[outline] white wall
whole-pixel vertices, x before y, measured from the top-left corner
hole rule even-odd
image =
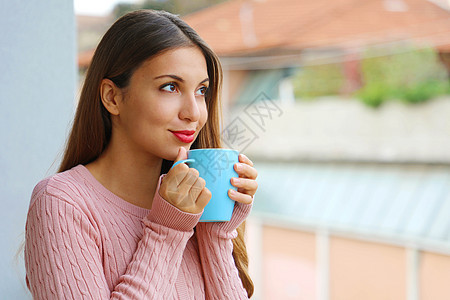
[[[73,113],[76,78],[75,20],[72,0],[32,0],[20,1],[0,0],[0,136],[2,145],[0,147],[0,196],[2,208],[0,214],[0,290],[2,299],[25,299],[30,298],[25,287],[23,257],[16,261],[14,257],[22,243],[26,216],[31,193],[35,184],[41,179],[55,171],[57,164],[56,160],[63,147],[70,120]]]
[[[266,106],[261,103],[250,105],[246,107],[234,107],[231,119],[240,117],[247,127],[251,129],[257,137],[248,147],[245,152],[254,159],[313,160],[361,161],[439,163],[450,164],[450,96],[433,99],[421,104],[414,105],[392,100],[385,103],[378,109],[369,108],[356,99],[346,99],[331,97],[309,101],[299,101],[294,104],[272,101],[268,101]]]

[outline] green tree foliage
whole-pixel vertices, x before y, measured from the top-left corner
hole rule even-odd
[[[382,55],[376,50],[372,49],[365,52],[361,61],[361,73],[363,85],[354,95],[368,106],[379,107],[384,102],[390,100],[401,100],[407,103],[420,103],[437,96],[450,93],[450,83],[447,71],[439,59],[435,50],[430,48],[423,49],[404,48],[400,49],[392,49],[389,55]],[[313,99],[317,97],[342,94],[345,81],[341,62],[331,64],[308,65],[301,68],[293,78],[294,92],[297,99]]]
[[[341,65],[337,63],[332,64],[308,65],[301,68],[293,78],[294,94],[297,99],[311,99],[316,97],[341,94],[340,93],[342,86],[345,80],[341,69]]]
[[[364,85],[356,94],[357,98],[366,104],[373,107],[379,107],[385,100],[399,99],[409,103],[420,103],[434,97],[444,94],[450,94],[450,87],[448,75],[443,65],[440,63],[436,53],[433,49],[403,49],[404,51],[385,56],[377,56],[377,53],[373,51],[368,51],[362,61],[362,73]]]

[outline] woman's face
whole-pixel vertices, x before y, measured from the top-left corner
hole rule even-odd
[[[144,62],[132,75],[128,86],[122,90],[124,100],[119,102],[119,114],[115,116],[117,121],[113,126],[113,130],[116,130],[120,143],[126,143],[127,150],[135,154],[146,156],[150,155],[169,160],[175,160],[179,147],[183,146],[188,150],[205,124],[208,116],[205,95],[209,84],[206,61],[201,51],[196,47],[184,47],[166,51]]]

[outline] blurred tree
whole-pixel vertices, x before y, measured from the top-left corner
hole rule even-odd
[[[340,94],[342,88],[345,81],[344,75],[342,71],[342,67],[340,63],[333,63],[331,64],[307,65],[299,69],[298,73],[293,77],[294,94],[297,99],[312,99],[315,97],[334,95]]]
[[[120,3],[115,7],[114,12],[113,12],[116,18],[118,18],[127,13],[134,10],[141,9],[146,9],[163,10],[179,15],[185,15],[208,7],[217,4],[227,1],[225,0],[193,0],[189,1],[177,0],[146,0],[138,4]]]
[[[358,73],[362,78],[361,88],[353,94],[365,104],[372,107],[379,107],[384,101],[397,99],[410,103],[420,103],[437,96],[450,93],[450,82],[445,66],[435,50],[431,48],[420,49],[410,48],[391,49],[391,54],[382,53],[375,49],[369,49],[362,54],[362,58],[358,65],[360,69]],[[322,96],[346,94],[345,85],[346,81],[345,68],[345,62],[340,62],[329,64],[307,65],[299,69],[298,73],[293,78],[294,92],[297,99],[312,99]]]
[[[435,50],[430,48],[424,49],[400,49],[396,54],[386,55],[379,55],[375,50],[369,50],[362,61],[362,73],[364,85],[355,95],[366,104],[373,107],[379,107],[384,101],[392,99],[399,99],[409,103],[419,103],[440,95],[450,93],[450,86],[444,65],[439,61],[438,56]]]

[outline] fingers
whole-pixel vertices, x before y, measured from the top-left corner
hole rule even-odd
[[[244,204],[248,204],[252,203],[253,199],[254,198],[250,195],[238,192],[234,190],[230,189],[228,192],[228,196],[233,200]]]
[[[178,164],[169,171],[161,185],[160,192],[161,196],[180,209],[186,212],[195,213],[201,212],[210,200],[212,196],[211,192],[206,186],[205,180],[199,176],[198,170],[189,167],[185,164]],[[258,175],[256,170],[253,166],[253,162],[244,155],[240,153],[239,158],[239,162],[233,166],[240,178],[232,178],[231,183],[237,190],[230,189],[228,192],[229,198],[235,201],[246,204],[252,203],[255,194],[259,184],[255,180]],[[186,151],[180,148],[176,160],[185,159]]]
[[[257,181],[253,179],[239,178],[232,178],[231,181],[232,185],[238,188],[238,191],[243,192],[252,196],[255,194],[258,187],[258,185]]]
[[[239,154],[239,162],[234,165],[235,170],[239,176],[239,178],[231,178],[231,184],[237,188],[237,192],[230,190],[229,192],[230,198],[236,201],[244,203],[251,203],[258,187],[258,184],[256,180],[258,174],[256,170],[253,166],[253,162],[249,158],[243,154]]]
[[[177,190],[178,187],[184,179],[189,170],[189,167],[185,164],[178,164],[178,165],[172,168],[168,173],[165,179],[165,182],[167,182],[167,188],[170,190]]]
[[[196,202],[200,201],[198,199],[199,197],[206,185],[206,183],[204,179],[200,177],[198,177],[194,184],[191,187],[189,191],[189,196],[192,202],[198,201]]]
[[[238,173],[239,177],[254,179],[256,179],[258,175],[256,169],[249,165],[244,163],[236,163],[234,166],[235,171]]]
[[[178,151],[178,153],[176,159],[175,158],[174,163],[188,158],[187,155],[187,151],[184,147],[180,147]]]
[[[188,170],[184,175],[184,176],[183,180],[179,183],[178,187],[178,191],[183,194],[187,194],[191,189],[192,187],[199,177],[199,173],[196,169],[190,168],[188,168]]]
[[[212,196],[212,194],[208,188],[204,187],[201,192],[197,199],[197,204],[199,207],[203,207],[203,208],[207,205],[210,200]]]
[[[204,179],[200,177],[198,170],[189,167],[185,164],[179,164],[172,168],[165,177],[160,188],[160,195],[167,201],[179,209],[189,213],[198,213],[202,211],[211,198],[211,193],[206,187],[206,183]]]
[[[251,166],[252,167],[253,167],[253,163],[248,157],[241,153],[238,158],[239,162],[247,164]]]

